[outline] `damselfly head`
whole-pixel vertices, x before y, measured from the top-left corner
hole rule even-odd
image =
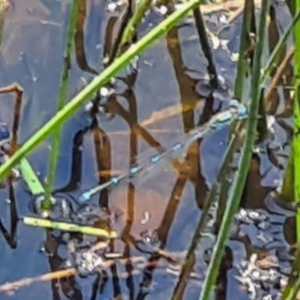
[[[228,103],[229,108],[238,108],[240,106],[240,102],[236,99],[232,99],[230,100],[229,101],[229,105]]]
[[[243,118],[247,116],[247,109],[245,105],[236,99],[231,99],[228,104],[229,108],[232,108],[237,110],[237,115],[241,118]]]
[[[240,119],[243,119],[247,117],[248,115],[247,109],[245,105],[244,104],[240,104],[237,108],[237,114]]]

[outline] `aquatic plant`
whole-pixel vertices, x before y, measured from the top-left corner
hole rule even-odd
[[[299,92],[300,84],[300,52],[296,50],[294,54],[294,86],[293,119],[293,137],[287,167],[285,171],[285,176],[282,189],[282,193],[288,203],[295,203],[294,207],[298,207],[300,200],[300,167],[299,169],[300,161],[300,138],[299,134],[300,118],[300,96]],[[300,235],[300,212],[298,208],[296,211],[296,230],[298,247],[296,252],[293,267],[289,279],[289,281],[283,293],[283,299],[295,299],[299,297],[300,283],[300,251],[299,247]],[[294,29],[294,37],[295,49],[298,49],[300,45],[300,37],[299,33],[300,27],[300,23],[296,22]],[[290,6],[295,16],[300,14],[300,1],[291,1]]]
[[[251,86],[248,122],[247,121],[245,139],[236,175],[231,188],[227,202],[223,218],[220,227],[220,231],[217,238],[216,244],[213,251],[211,260],[199,299],[204,300],[210,299],[213,286],[218,274],[218,272],[224,252],[226,243],[229,237],[231,227],[235,213],[239,206],[249,168],[252,155],[252,150],[255,142],[257,130],[259,108],[261,99],[260,82],[261,59],[264,43],[264,33],[268,8],[269,3],[268,0],[263,0],[260,17],[257,42],[254,50],[253,69],[253,74],[251,82]],[[242,58],[243,52],[239,54]]]
[[[103,190],[112,185],[118,185],[121,181],[141,172],[167,157],[169,162],[169,155],[188,147],[207,129],[217,130],[219,125],[230,125],[233,120],[238,122],[232,126],[229,142],[217,178],[204,202],[204,207],[182,268],[180,272],[177,284],[173,292],[172,299],[181,299],[187,279],[191,273],[193,265],[192,254],[198,244],[206,224],[209,210],[214,204],[218,203],[217,222],[216,226],[218,233],[215,245],[199,299],[210,299],[218,274],[226,243],[229,237],[232,224],[240,203],[251,161],[253,148],[257,139],[257,129],[260,121],[265,119],[265,112],[263,104],[263,92],[265,83],[282,48],[293,28],[300,30],[297,22],[300,14],[298,9],[289,28],[278,43],[265,67],[263,67],[262,56],[265,38],[265,28],[269,4],[267,0],[263,0],[260,15],[257,36],[253,35],[255,26],[253,18],[255,18],[253,1],[246,1],[245,4],[239,58],[235,88],[235,97],[242,102],[243,114],[235,119],[231,108],[213,116],[206,122],[197,128],[192,137],[186,133],[184,143],[175,144],[168,150],[157,155],[151,156],[144,166],[135,166],[131,167],[128,174],[114,177],[105,183],[90,190],[82,196],[81,200],[89,200],[93,194]],[[61,129],[65,122],[74,115],[75,111],[97,92],[103,85],[107,83],[141,53],[149,47],[192,10],[195,18],[200,42],[202,48],[208,61],[208,71],[211,86],[217,87],[218,83],[216,69],[214,65],[201,13],[198,7],[200,0],[192,0],[185,4],[137,42],[132,44],[136,30],[149,6],[150,2],[146,1],[141,2],[128,24],[115,53],[117,58],[113,57],[101,74],[97,76],[66,105],[65,102],[67,97],[68,79],[68,61],[71,56],[76,16],[78,9],[78,1],[73,2],[65,54],[65,59],[61,75],[58,110],[54,117],[39,130],[0,167],[0,180],[18,163],[25,180],[33,196],[41,194],[45,195],[44,209],[49,210],[51,206],[51,197],[53,181],[55,176]],[[25,157],[30,153],[51,134],[55,135],[48,167],[49,171],[45,190]],[[84,226],[36,218],[22,217],[24,224],[66,231],[74,231],[86,234],[112,238],[116,237],[116,233],[105,230]],[[78,274],[77,270],[71,269],[62,275],[58,274],[41,278],[33,278],[31,281],[56,278]],[[238,148],[242,148],[236,171],[232,172],[232,165],[233,155]],[[292,161],[290,168],[298,163],[298,147],[294,146],[290,161]],[[295,112],[295,129],[298,124],[299,118],[299,99],[296,98]],[[248,104],[249,116],[247,121],[240,122],[245,116],[244,104]],[[233,177],[231,187],[224,179],[226,173]],[[245,78],[248,70],[251,70],[250,89]],[[15,285],[3,286],[3,290],[13,289]],[[296,64],[295,74],[299,74],[300,66]],[[296,81],[295,86],[297,92],[300,82]],[[295,178],[300,177],[294,167]],[[245,127],[245,136],[240,135]],[[298,191],[296,183],[293,190]],[[266,131],[266,123],[262,124]],[[300,42],[298,37],[296,44]],[[242,147],[239,144],[242,139]]]
[[[293,85],[294,92],[293,115],[293,137],[290,154],[286,170],[285,171],[285,175],[281,193],[288,203],[295,202],[296,208],[300,200],[300,169],[296,166],[299,166],[300,162],[300,139],[299,135],[300,113],[300,97],[299,93],[300,81],[299,77],[300,75],[300,55],[299,51],[294,51],[294,87]],[[300,10],[300,5],[299,1],[295,1],[293,6],[295,9],[294,23],[296,24],[293,26],[294,36],[295,50],[300,46],[300,38],[299,33],[300,27],[300,23],[295,20],[299,20]],[[297,233],[297,240],[299,243],[300,237],[300,212],[297,210],[297,227],[296,225]]]

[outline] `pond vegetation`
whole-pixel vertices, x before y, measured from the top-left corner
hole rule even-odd
[[[300,225],[299,200],[299,119],[300,25],[300,1],[244,1],[233,0],[204,3],[200,0],[178,1],[122,1],[74,0],[70,2],[1,0],[0,4],[1,58],[0,94],[15,93],[15,102],[1,106],[0,143],[1,159],[0,174],[2,195],[0,229],[3,234],[0,279],[0,295],[17,299],[135,299],[299,299],[300,277],[300,251],[298,245]]]

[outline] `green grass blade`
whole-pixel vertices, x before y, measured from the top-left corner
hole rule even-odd
[[[300,17],[300,12],[299,10],[293,18],[292,21],[282,36],[274,49],[271,54],[265,67],[262,72],[261,81],[261,85],[264,85],[267,78],[274,68],[275,67],[277,66],[279,58],[284,46],[286,45],[287,40],[289,37],[293,32],[293,30],[298,22]]]
[[[300,123],[300,50],[299,52],[300,46],[300,34],[299,36],[300,28],[300,24],[298,21],[294,29],[295,52],[294,57],[294,76],[295,80],[294,85],[295,91],[294,95],[295,95],[293,111],[293,115],[294,119],[293,126],[294,135],[292,145],[293,150],[294,176],[294,199],[295,203],[300,204],[300,167],[299,169],[300,163],[300,137],[299,133]],[[296,224],[297,240],[299,244],[300,238],[300,211],[297,209],[296,218]],[[300,0],[296,0],[295,11],[297,15],[300,13]]]
[[[295,258],[290,275],[289,274],[288,284],[284,290],[282,295],[282,299],[285,300],[293,300],[298,298],[296,296],[299,290],[300,284],[300,278],[299,274],[300,266],[300,247],[298,246],[295,256]]]
[[[29,217],[23,217],[23,223],[27,225],[38,227],[46,228],[50,228],[58,230],[66,231],[71,232],[79,232],[83,234],[88,235],[100,237],[111,238],[109,239],[117,238],[117,233],[114,231],[109,231],[104,229],[91,227],[87,226],[83,226],[71,223],[61,222],[54,221],[46,219]]]
[[[17,152],[0,167],[0,181],[8,173],[11,168],[15,165],[25,156],[33,150],[61,125],[64,122],[73,115],[76,110],[89,99],[90,99],[99,88],[109,82],[113,76],[117,75],[121,70],[129,64],[130,60],[140,54],[166,33],[169,29],[175,25],[182,19],[194,8],[200,3],[200,0],[192,0],[183,5],[181,8],[173,13],[167,18],[135,44],[130,47],[125,53],[118,58],[98,76],[97,75],[94,79],[54,116],[21,147]]]
[[[71,13],[69,19],[67,39],[64,52],[64,60],[61,75],[57,110],[62,109],[66,102],[68,94],[69,79],[69,75],[71,60],[71,56],[73,49],[75,33],[76,33],[76,23],[78,15],[79,9],[79,0],[74,0],[72,3]],[[53,139],[50,156],[48,164],[48,168],[47,181],[45,193],[45,199],[42,204],[42,208],[45,210],[50,210],[51,206],[51,196],[53,184],[56,172],[57,162],[59,154],[59,150],[61,133],[61,126],[57,126],[55,133],[54,131]]]
[[[299,95],[300,89],[300,63],[299,50],[294,53],[298,52],[298,58],[295,59],[296,63],[296,68],[298,68],[297,74],[295,74],[296,80],[295,88],[296,88],[295,98],[293,112],[294,110],[294,136],[292,145],[293,149],[293,153],[294,175],[294,201],[298,206],[300,202],[300,167],[299,169],[300,163],[300,137],[299,133],[300,123],[300,93]],[[300,242],[300,211],[297,209],[296,218],[296,223],[297,241]],[[300,31],[300,25],[299,28]]]
[[[210,84],[212,88],[217,88],[218,86],[218,76],[215,64],[214,65],[213,55],[211,50],[209,41],[206,30],[204,21],[199,7],[198,7],[193,10],[193,14],[198,35],[201,47],[204,55],[207,61],[207,69],[210,80]]]
[[[300,28],[300,23],[296,22],[294,29],[294,40],[295,44],[294,63],[294,89],[295,91],[294,96],[293,119],[294,117],[293,130],[294,134],[291,148],[288,163],[285,171],[285,175],[281,194],[288,200],[293,201],[298,204],[300,203],[300,167],[299,169],[300,161],[300,137],[299,133],[300,123],[300,93],[299,95],[300,87],[300,54],[299,50],[300,44],[300,38],[299,34]],[[297,241],[300,242],[300,211],[297,209],[296,218],[296,225]],[[296,3],[295,11],[297,17],[300,13],[300,1],[298,0]]]
[[[249,108],[249,118],[247,124],[245,142],[241,155],[238,168],[229,195],[228,203],[225,210],[224,217],[222,221],[219,234],[212,254],[211,261],[208,267],[207,273],[203,284],[203,288],[199,300],[209,300],[211,296],[211,292],[214,286],[218,274],[226,243],[229,236],[235,212],[236,212],[239,205],[241,196],[243,191],[249,168],[252,156],[252,151],[256,136],[260,98],[260,87],[259,87],[261,63],[261,58],[263,49],[266,19],[266,15],[268,10],[269,2],[268,0],[263,0],[262,4],[257,42],[257,46],[254,53],[254,60],[253,75],[251,85],[251,93],[250,97],[251,101]]]
[[[241,32],[241,37],[239,53],[239,57],[237,67],[237,73],[235,83],[234,94],[236,99],[242,100],[244,83],[245,76],[248,65],[248,58],[246,54],[247,49],[249,46],[249,38],[251,31],[251,24],[252,16],[254,8],[254,4],[252,0],[250,1],[246,1],[244,10],[242,27]]]
[[[295,0],[286,0],[286,3],[289,8],[290,11],[293,16],[295,15]]]
[[[124,31],[119,48],[117,54],[117,56],[119,56],[126,45],[128,45],[132,44],[133,38],[136,33],[137,33],[137,29],[146,13],[150,8],[152,0],[141,0],[141,1],[135,10],[135,11],[132,17],[129,21]]]
[[[43,186],[37,176],[35,172],[31,166],[29,162],[26,158],[23,158],[20,162],[19,166],[22,176],[22,177],[26,183],[32,195],[37,196],[45,193],[45,190]]]
[[[209,219],[210,208],[214,205],[218,198],[219,187],[222,180],[228,173],[228,167],[232,162],[233,156],[238,143],[238,139],[236,134],[233,134],[230,139],[228,146],[224,155],[223,162],[218,173],[216,180],[213,185],[210,191],[205,198],[200,218],[197,225],[190,245],[180,272],[177,283],[173,291],[171,299],[174,300],[179,300],[183,298],[184,290],[187,284],[186,278],[189,278],[191,272],[194,265],[194,253],[196,249],[199,242],[201,243],[202,233],[206,227],[207,223]]]

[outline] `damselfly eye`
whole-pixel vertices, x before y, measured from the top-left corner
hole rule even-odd
[[[247,109],[245,105],[238,105],[240,106],[236,109],[238,109],[238,113],[239,117],[245,117],[243,118],[247,117]]]
[[[237,115],[240,117],[246,117],[247,115],[247,110],[246,106],[241,103],[236,99],[231,99],[229,102],[229,108],[232,108],[237,110]]]
[[[236,99],[231,99],[229,102],[229,108],[238,108],[240,106],[240,102]]]

